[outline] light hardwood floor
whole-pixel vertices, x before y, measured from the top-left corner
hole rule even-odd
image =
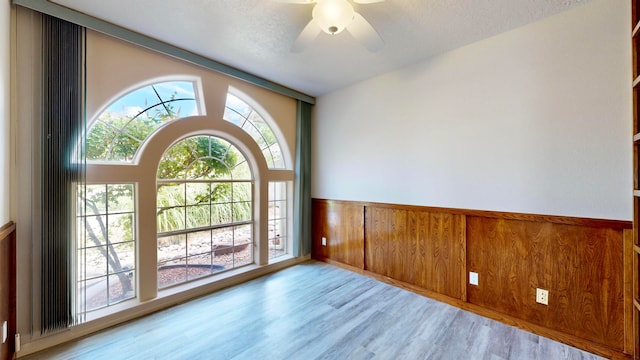
[[[100,333],[29,356],[22,359],[307,359],[564,359],[602,359],[597,356],[412,293],[355,273],[322,263],[311,261],[192,301]]]

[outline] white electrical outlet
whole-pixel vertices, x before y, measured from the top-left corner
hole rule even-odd
[[[7,321],[4,321],[2,325],[2,342],[3,344],[6,342],[8,335],[8,326]]]
[[[478,273],[474,272],[469,272],[469,283],[472,285],[479,285],[479,277]]]
[[[327,241],[326,237],[322,237],[321,242],[322,246],[327,246]]]
[[[536,302],[541,304],[548,305],[549,295],[549,294],[548,290],[537,288],[536,291]]]

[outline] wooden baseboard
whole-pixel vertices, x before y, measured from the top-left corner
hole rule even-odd
[[[456,307],[479,315],[485,317],[507,324],[562,343],[579,348],[610,359],[631,359],[631,356],[617,350],[570,335],[532,323],[476,305],[434,292],[400,281],[365,270],[338,262],[327,258],[320,258],[314,257],[314,259],[323,262],[345,269],[412,292]]]

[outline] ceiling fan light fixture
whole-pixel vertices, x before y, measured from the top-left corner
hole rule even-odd
[[[312,17],[324,32],[331,35],[339,34],[341,32],[354,20],[355,12],[351,4],[346,0],[317,0],[317,3],[314,7],[312,13]]]

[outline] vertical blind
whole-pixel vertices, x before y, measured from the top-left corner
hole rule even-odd
[[[83,28],[72,23],[43,14],[42,41],[42,135],[42,208],[41,333],[68,327],[73,321],[73,260],[75,212],[75,193],[77,185],[84,179],[84,167],[83,152],[76,150],[76,144],[84,133],[83,96],[84,83],[83,68]]]

